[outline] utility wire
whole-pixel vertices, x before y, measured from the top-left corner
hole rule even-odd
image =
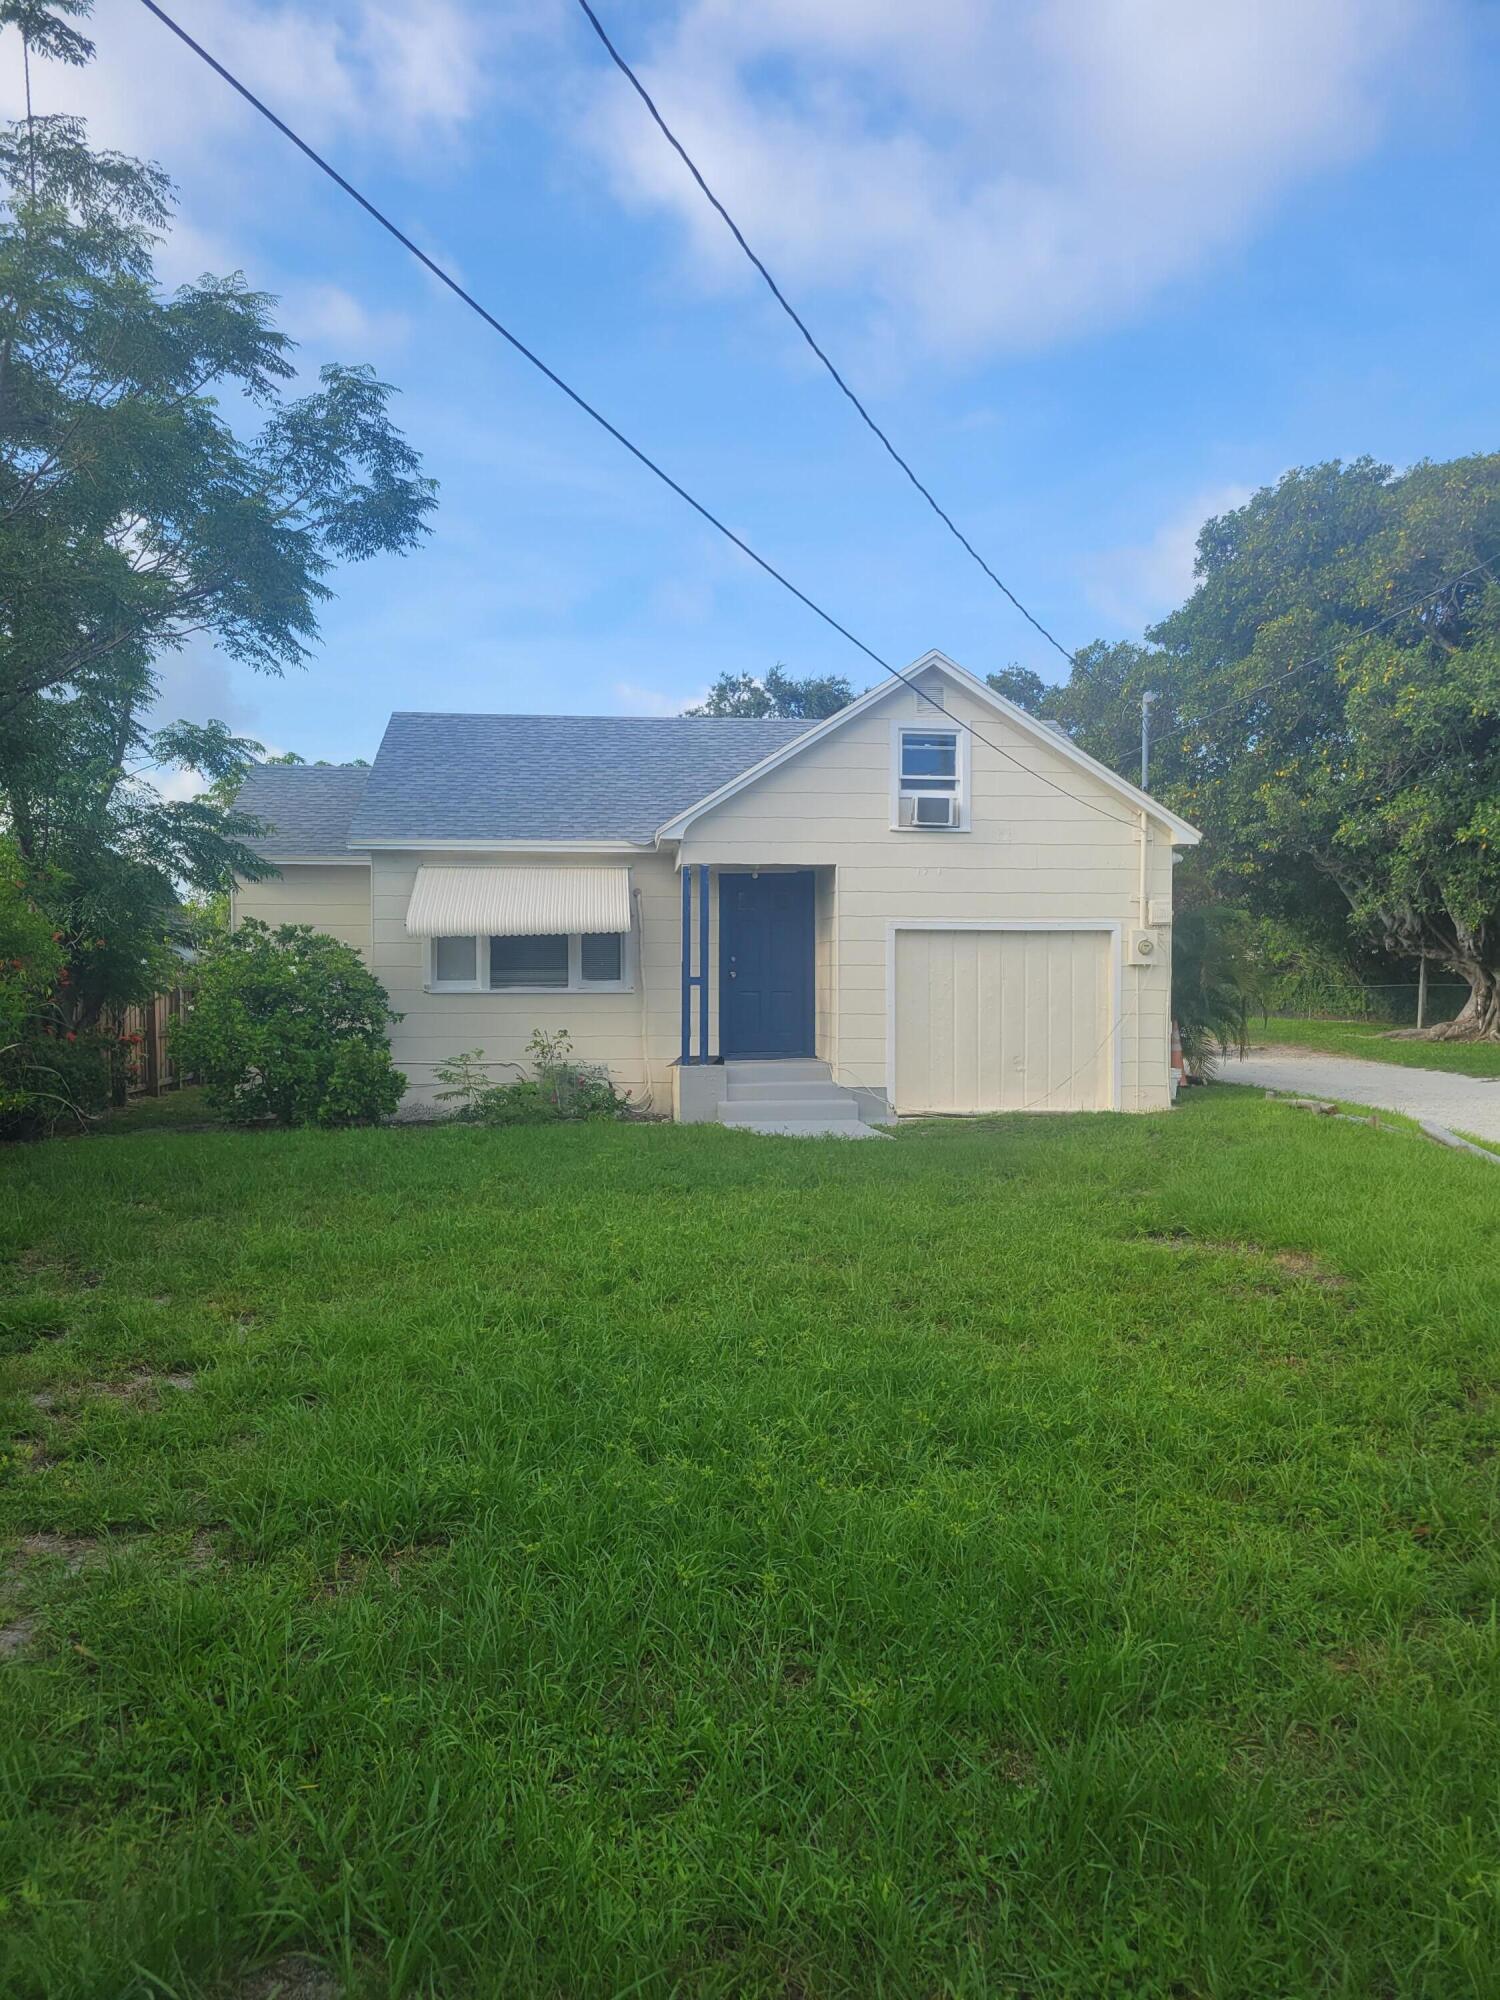
[[[870,413],[801,317],[665,120],[648,91],[611,39],[588,0],[577,2],[612,61],[639,96],[652,119],[799,333],[880,444],[956,539],[1023,618],[1075,669],[1076,657],[1018,598],[968,539]]]
[[[141,4],[455,295],[571,401],[698,514],[815,615],[881,669],[929,703],[952,726],[965,728],[973,738],[1058,793],[1134,831],[1133,822],[1060,784],[1025,763],[962,718],[954,716],[912,678],[879,655],[747,543],[603,415],[482,304],[188,32],[154,0],[141,0]]]
[[[1192,717],[1189,728],[1195,729],[1203,722],[1242,706],[1262,693],[1333,659],[1353,645],[1435,598],[1489,566],[1481,561],[1424,592],[1417,594],[1373,623],[1322,653],[1295,664],[1261,683]]]

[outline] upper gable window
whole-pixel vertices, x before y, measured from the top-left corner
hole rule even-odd
[[[924,724],[897,724],[894,734],[893,755],[894,827],[903,830],[954,831],[968,828],[967,776],[968,766],[966,732],[954,727],[935,727]]]

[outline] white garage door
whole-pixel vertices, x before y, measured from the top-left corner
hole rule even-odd
[[[900,1114],[1109,1109],[1114,1105],[1113,934],[1098,930],[898,929],[895,935],[894,1108]]]

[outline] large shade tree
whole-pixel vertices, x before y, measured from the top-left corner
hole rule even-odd
[[[148,982],[178,886],[207,887],[258,865],[244,843],[256,828],[223,795],[169,802],[148,780],[152,767],[182,765],[223,780],[258,749],[218,723],[163,725],[155,715],[163,654],[206,643],[256,671],[278,675],[306,661],[335,566],[413,547],[435,492],[389,415],[391,390],[366,367],[324,366],[312,387],[299,383],[292,342],[274,325],[274,300],[236,274],[162,291],[152,255],[171,218],[172,189],[157,167],[91,148],[79,120],[50,115],[0,129],[0,806],[27,865],[56,886],[69,955],[68,1004],[81,1022]],[[87,13],[87,0],[0,0],[0,28],[25,34],[31,49],[72,64],[88,61],[92,46],[61,16]]]
[[[1370,460],[1298,470],[1201,532],[1198,587],[1188,602],[1150,635],[1160,647],[1166,730],[1162,771],[1174,804],[1206,824],[1230,867],[1264,904],[1310,875],[1345,904],[1356,932],[1403,956],[1428,960],[1466,980],[1470,999],[1442,1035],[1500,1037],[1500,455],[1416,465],[1400,477]]]
[[[1184,605],[1147,634],[1150,645],[1087,648],[1066,686],[1043,689],[1012,668],[994,684],[1067,728],[1093,753],[1128,773],[1134,760],[1142,690],[1158,692],[1151,789],[1206,830],[1202,861],[1216,893],[1265,912],[1325,921],[1336,910],[1359,941],[1457,973],[1471,990],[1460,1016],[1435,1035],[1500,1037],[1500,455],[1479,455],[1445,463],[1420,463],[1401,475],[1368,459],[1295,470],[1237,510],[1205,524],[1198,541],[1198,585]]]

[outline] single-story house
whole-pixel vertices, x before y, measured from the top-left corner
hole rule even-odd
[[[1200,838],[1185,821],[936,651],[823,721],[395,713],[372,767],[269,766],[252,771],[239,802],[272,829],[258,845],[279,873],[235,885],[234,918],[309,923],[359,948],[402,1015],[391,1042],[415,1106],[432,1100],[436,1064],[478,1046],[500,1081],[519,1073],[534,1029],[567,1030],[579,1059],[604,1064],[632,1098],[684,1120],[783,1120],[1020,1110],[1154,1110],[1168,1105],[1173,851]]]

